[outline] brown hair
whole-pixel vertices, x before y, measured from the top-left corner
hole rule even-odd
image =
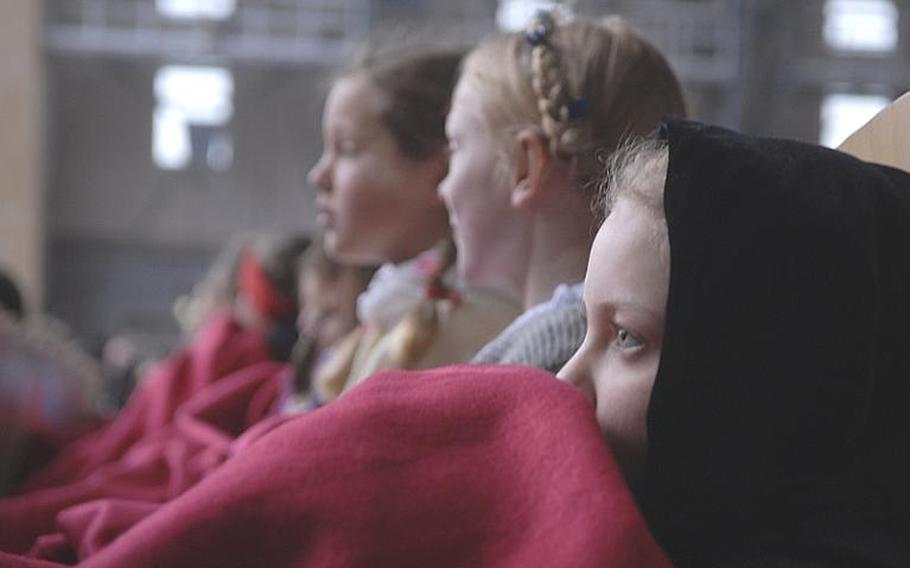
[[[12,277],[7,275],[0,266],[0,310],[4,310],[7,314],[12,316],[14,319],[21,320],[25,314],[23,299],[18,287]]]
[[[680,84],[664,57],[630,25],[617,15],[596,22],[579,20],[559,24],[550,14],[542,13],[535,18],[527,33],[500,34],[481,43],[465,59],[461,80],[481,95],[481,110],[494,133],[510,137],[521,128],[535,127],[547,138],[552,154],[570,164],[579,183],[591,189],[602,170],[602,155],[612,153],[626,137],[653,132],[664,114],[685,115],[686,105]]]
[[[294,306],[291,316],[296,319],[297,305],[297,287],[298,265],[302,256],[310,246],[310,239],[304,235],[291,233],[264,234],[253,239],[248,248],[257,258],[264,272],[277,291]]]
[[[362,56],[349,71],[347,75],[363,74],[384,97],[380,118],[393,136],[401,152],[412,159],[423,160],[447,144],[444,127],[445,119],[459,64],[463,54],[459,51],[413,46],[399,48],[373,49]]]

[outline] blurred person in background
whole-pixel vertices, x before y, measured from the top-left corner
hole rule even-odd
[[[265,234],[252,237],[243,247],[231,248],[230,263],[216,262],[213,270],[218,272],[218,277],[209,276],[205,281],[211,284],[195,291],[199,294],[208,294],[209,285],[220,291],[235,289],[233,299],[228,292],[208,312],[207,317],[187,343],[164,360],[152,366],[139,380],[135,391],[124,408],[102,427],[73,442],[46,468],[33,477],[23,488],[28,491],[65,484],[83,476],[103,465],[119,460],[137,443],[170,425],[179,408],[194,395],[233,372],[264,361],[287,361],[296,338],[295,320],[297,316],[296,283],[296,262],[308,245],[309,239],[295,234]],[[225,263],[233,268],[224,271]]]
[[[298,302],[300,310],[297,322],[299,338],[291,357],[291,365],[279,404],[280,412],[294,412],[312,409],[336,399],[344,385],[337,379],[346,377],[349,371],[336,369],[329,364],[350,364],[360,336],[357,314],[357,299],[365,290],[376,270],[375,266],[358,266],[339,263],[328,256],[321,241],[316,240],[302,258],[298,280]]]
[[[98,364],[83,351],[60,323],[43,315],[27,311],[18,287],[12,277],[0,270],[0,495],[6,495],[44,465],[67,443],[97,422],[97,407],[101,378]]]

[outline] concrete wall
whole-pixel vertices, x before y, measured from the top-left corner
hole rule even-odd
[[[42,119],[43,115],[42,92],[43,65],[40,45],[42,20],[40,9],[41,3],[33,0],[6,0],[0,3],[0,263],[19,283],[30,306],[38,306],[43,295],[44,204],[42,142]]]
[[[170,307],[175,295],[188,291],[218,247],[235,233],[258,228],[294,227],[306,230],[313,226],[313,193],[304,176],[321,151],[319,123],[328,69],[248,65],[233,69],[235,82],[233,133],[235,162],[229,172],[217,173],[198,166],[182,172],[161,171],[151,162],[153,75],[160,62],[138,57],[83,56],[56,53],[48,63],[48,307],[90,338],[98,338],[122,326],[171,328]],[[683,76],[695,118],[758,134],[817,140],[820,102],[829,79],[853,84],[859,80],[850,73],[893,61],[862,58],[839,62],[822,47],[819,28],[823,0],[797,3],[786,0],[671,2],[677,11],[716,10],[721,24],[737,28],[736,75],[727,80]],[[35,0],[4,0],[0,2],[0,88],[4,128],[0,129],[0,159],[4,174],[0,187],[0,261],[10,259],[29,279],[29,287],[39,291],[42,235],[38,127],[41,80]],[[401,31],[424,38],[428,30],[445,30],[432,36],[453,42],[475,40],[493,29],[494,2],[484,0],[371,0],[371,12],[377,31]],[[630,18],[646,9],[660,10],[662,4],[637,0],[583,0],[576,4],[591,16],[628,8]],[[895,69],[905,70],[910,23],[907,2],[901,2],[903,35]],[[910,87],[909,80],[884,72],[880,82],[894,83],[894,96]],[[55,10],[77,5],[50,0]],[[647,37],[660,44],[660,28]]]
[[[318,71],[297,69],[235,69],[234,116],[229,128],[234,141],[234,164],[225,172],[210,171],[202,162],[180,171],[160,170],[152,160],[153,77],[157,66],[150,62],[66,59],[53,61],[55,146],[49,201],[50,235],[55,239],[88,238],[98,240],[178,247],[215,247],[235,233],[256,228],[309,227],[312,223],[312,190],[306,187],[305,174],[320,150],[319,127],[321,96],[316,94],[322,76]]]
[[[154,75],[157,62],[54,56],[49,62],[52,137],[49,164],[48,225],[48,310],[70,324],[92,346],[109,334],[124,329],[143,329],[177,338],[170,307],[177,296],[190,290],[216,252],[233,234],[260,229],[282,229],[308,231],[314,230],[314,191],[306,182],[306,173],[321,152],[320,122],[326,79],[325,69],[244,67],[234,69],[234,116],[229,126],[234,143],[234,163],[228,171],[216,173],[201,163],[182,171],[164,171],[154,164],[151,153]]]

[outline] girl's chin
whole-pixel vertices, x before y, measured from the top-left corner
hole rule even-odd
[[[327,255],[334,257],[338,252],[338,241],[337,234],[332,230],[323,230],[322,233],[323,247]]]
[[[343,264],[356,265],[354,266],[382,264],[386,259],[372,251],[365,251],[340,238],[336,233],[329,231],[323,235],[326,254],[333,259]]]

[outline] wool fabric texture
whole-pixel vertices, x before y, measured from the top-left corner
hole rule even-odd
[[[580,392],[545,373],[529,367],[465,366],[418,372],[389,372],[373,377],[332,404],[311,413],[294,417],[256,440],[195,487],[153,512],[81,565],[88,567],[117,567],[364,566],[476,566],[667,567],[667,559],[650,534],[599,431],[591,404]],[[0,566],[49,566],[19,557],[0,554]]]
[[[582,298],[582,283],[572,285],[559,285],[550,300],[532,308],[520,316],[494,339],[480,350],[471,362],[475,364],[520,364],[534,366],[554,373],[559,371],[581,345],[587,328],[584,304]]]

